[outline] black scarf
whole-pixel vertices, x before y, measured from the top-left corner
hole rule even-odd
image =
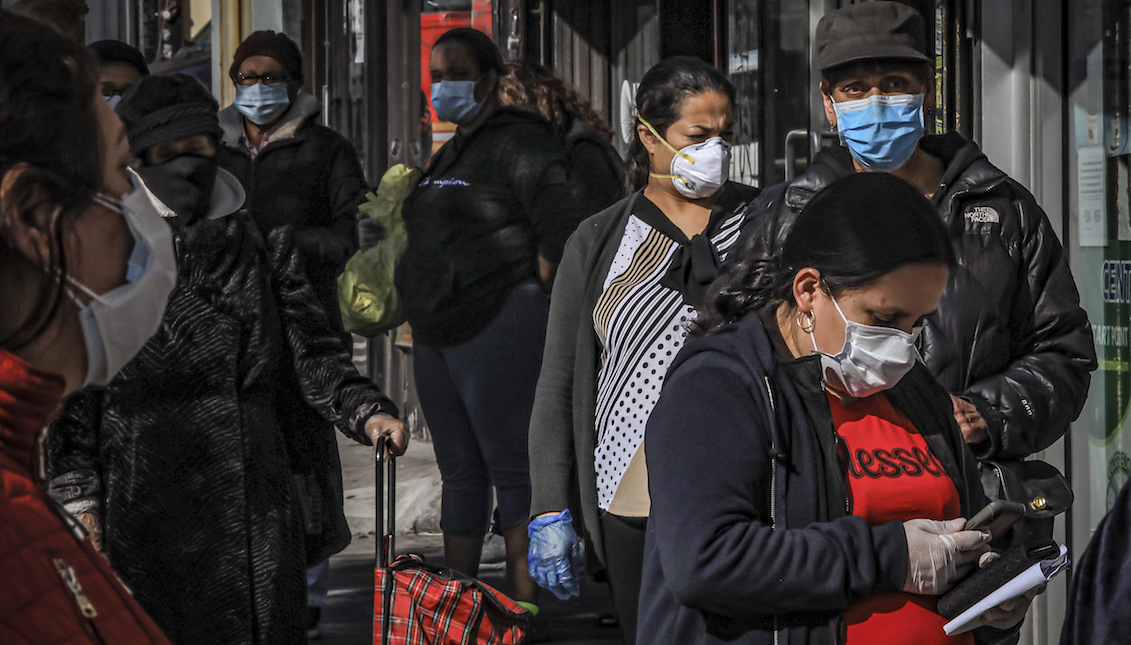
[[[186,154],[174,158],[161,164],[144,166],[137,171],[151,191],[180,218],[188,225],[206,217],[211,207],[211,198],[217,174],[218,160],[216,156],[206,157]]]
[[[711,212],[708,224],[702,233],[694,235],[690,239],[652,202],[641,193],[632,210],[634,215],[673,240],[679,245],[675,251],[669,269],[661,279],[660,284],[681,293],[685,304],[697,309],[704,305],[709,288],[718,276],[722,261],[710,238],[716,233],[725,219],[732,214],[732,210],[716,202]]]

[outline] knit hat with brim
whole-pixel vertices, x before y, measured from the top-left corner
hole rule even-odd
[[[303,82],[302,56],[298,46],[288,37],[284,34],[269,30],[255,31],[247,37],[238,47],[234,55],[232,64],[229,71],[229,76],[234,81],[243,62],[248,58],[259,55],[270,57],[282,64],[291,80],[299,83]]]
[[[207,89],[192,77],[180,74],[145,77],[124,95],[116,110],[126,129],[131,153],[137,156],[155,145],[203,134],[215,136],[219,140],[221,133],[217,114],[218,104]]]

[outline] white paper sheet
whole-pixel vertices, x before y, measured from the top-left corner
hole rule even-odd
[[[1017,597],[1051,580],[1068,568],[1067,548],[1061,544],[1059,557],[1037,562],[1006,583],[945,625],[944,630],[948,636],[964,633],[982,626],[980,618],[985,612],[1007,601]]]

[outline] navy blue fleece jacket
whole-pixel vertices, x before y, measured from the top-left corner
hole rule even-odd
[[[773,643],[776,628],[782,643],[843,643],[841,613],[852,604],[876,592],[903,589],[908,567],[905,533],[899,520],[870,528],[863,518],[846,514],[844,476],[837,458],[835,434],[816,356],[793,360],[775,327],[769,331],[753,313],[715,333],[688,343],[674,361],[661,397],[649,421],[645,442],[651,502],[640,609],[640,644]],[[918,364],[888,395],[916,426],[958,489],[964,517],[984,503],[974,462],[952,418],[948,393]]]

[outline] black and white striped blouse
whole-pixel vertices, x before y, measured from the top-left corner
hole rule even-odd
[[[658,398],[667,368],[682,345],[696,314],[685,295],[666,276],[684,253],[690,252],[691,241],[650,201],[639,195],[593,313],[594,326],[602,347],[601,366],[598,374],[596,416],[597,443],[595,458],[599,508],[608,510],[631,460],[643,443],[646,422]],[[747,213],[745,203],[730,212],[716,208],[704,233],[721,262],[738,238]]]

